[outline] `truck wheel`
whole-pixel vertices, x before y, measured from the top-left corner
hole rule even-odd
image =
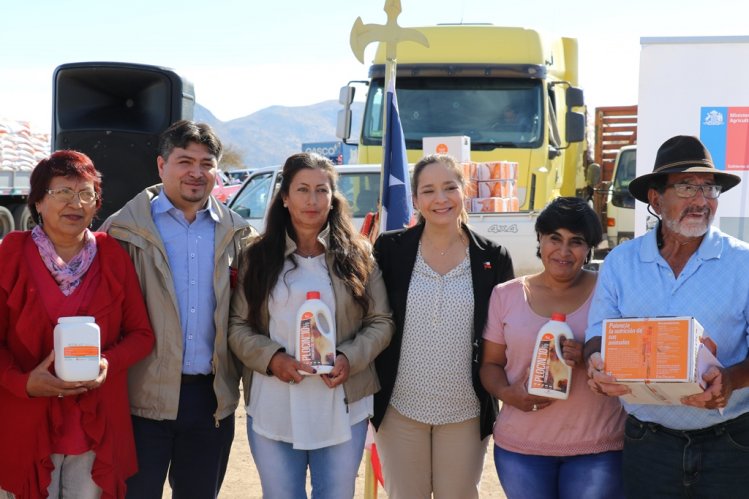
[[[32,217],[29,207],[25,204],[16,204],[12,209],[14,222],[16,230],[26,231],[32,229],[36,224]]]
[[[14,221],[13,217],[11,213],[8,209],[3,206],[0,206],[0,238],[2,238],[9,233],[14,230]]]

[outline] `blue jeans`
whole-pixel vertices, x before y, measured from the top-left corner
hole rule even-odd
[[[614,499],[623,497],[622,476],[622,451],[613,451],[594,454],[567,456],[553,456],[529,455],[512,452],[495,445],[494,450],[495,465],[501,485],[508,499]]]
[[[269,439],[254,432],[252,428],[252,418],[248,416],[247,429],[251,452],[260,477],[264,499],[295,499],[306,498],[306,473],[309,466],[311,477],[312,497],[322,499],[351,499],[354,495],[356,477],[362,457],[367,432],[368,420],[364,420],[351,427],[352,437],[349,441],[336,445],[313,450],[294,450],[292,444]]]
[[[749,493],[749,413],[729,421],[702,430],[686,431],[671,430],[653,423],[642,422],[631,416],[627,418],[625,429],[625,440],[623,464],[626,497],[642,499],[675,497],[684,498],[746,498]]]

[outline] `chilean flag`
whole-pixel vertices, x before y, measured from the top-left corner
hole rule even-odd
[[[398,229],[410,225],[413,213],[411,192],[404,134],[399,116],[397,101],[395,93],[395,78],[391,76],[386,95],[387,114],[386,119],[386,133],[383,143],[382,200],[382,214],[380,226],[382,231]]]

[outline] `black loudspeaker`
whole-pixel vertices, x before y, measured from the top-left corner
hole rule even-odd
[[[117,210],[144,188],[160,182],[156,161],[159,135],[172,123],[181,119],[193,119],[194,91],[191,83],[170,69],[155,66],[110,62],[66,63],[55,69],[54,76],[52,135],[55,149],[73,149],[87,154],[102,174],[103,204],[97,217],[100,223]]]

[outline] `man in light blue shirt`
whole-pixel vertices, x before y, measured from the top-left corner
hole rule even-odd
[[[222,149],[221,142],[208,125],[183,120],[172,125],[161,135],[157,165],[162,184],[145,189],[105,222],[104,228],[126,248],[136,268],[156,338],[156,346],[152,354],[133,366],[128,372],[130,404],[139,470],[127,483],[127,498],[160,498],[168,475],[174,497],[209,499],[217,498],[227,466],[234,430],[234,415],[239,399],[239,364],[229,350],[227,336],[229,303],[236,278],[238,256],[252,232],[246,221],[217,201],[211,194]]]
[[[591,389],[614,397],[628,393],[629,389],[604,373],[600,352],[603,319],[626,317],[689,316],[696,318],[717,348],[717,356],[724,368],[711,367],[702,378],[708,384],[703,393],[682,399],[682,405],[668,406],[623,403],[629,415],[626,425],[623,464],[626,497],[745,497],[749,492],[749,389],[749,298],[749,245],[723,233],[711,225],[718,203],[718,196],[739,183],[740,177],[715,169],[708,151],[696,137],[678,136],[667,140],[658,151],[653,172],[634,179],[629,188],[635,198],[648,204],[650,212],[661,218],[657,228],[614,249],[607,257],[599,277],[590,312],[585,354],[588,361]]]
[[[179,308],[180,323],[183,336],[183,346],[182,373],[190,375],[205,375],[213,373],[211,364],[215,334],[213,315],[216,305],[213,283],[214,259],[214,224],[218,222],[218,216],[213,207],[215,199],[209,198],[205,207],[196,212],[191,224],[187,219],[184,212],[174,206],[167,195],[162,192],[151,201],[151,213],[166,250]]]

